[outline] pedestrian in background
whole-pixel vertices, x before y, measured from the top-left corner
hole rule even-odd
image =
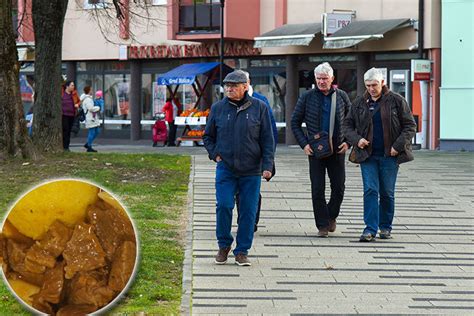
[[[203,140],[210,159],[217,163],[215,183],[216,193],[216,234],[219,250],[215,258],[215,264],[226,264],[234,238],[231,233],[232,221],[232,215],[235,203],[235,195],[239,191],[240,218],[238,222],[238,227],[234,252],[236,265],[247,266],[252,265],[247,256],[253,241],[255,219],[262,175],[265,179],[271,178],[274,159],[274,140],[272,134],[270,115],[266,106],[263,102],[249,96],[247,92],[247,76],[241,70],[235,70],[227,75],[224,80],[226,97],[212,105]]]
[[[99,115],[100,107],[95,105],[92,95],[92,91],[90,86],[85,86],[83,90],[85,92],[81,95],[80,99],[82,103],[82,107],[85,114],[85,128],[88,129],[88,133],[87,142],[84,146],[87,150],[87,152],[98,152],[92,146],[93,142],[99,134],[100,119]]]
[[[253,88],[251,85],[250,75],[247,71],[243,71],[247,78],[247,87],[248,95],[264,102],[269,112],[271,121],[272,132],[274,139],[274,157],[276,153],[276,148],[278,141],[278,132],[277,128],[272,109],[268,100],[265,96],[253,90]],[[254,227],[254,232],[257,232],[260,215],[262,199],[262,196],[260,192],[259,197],[258,206],[256,215],[256,219]],[[239,192],[236,196],[236,201],[238,217],[237,222],[238,222],[240,217],[239,206]],[[276,172],[275,163],[272,170],[272,177],[274,177]],[[271,178],[268,178],[267,181],[271,181]]]
[[[379,238],[384,239],[390,239],[395,207],[395,187],[399,165],[400,164],[414,159],[411,150],[411,140],[416,132],[416,123],[406,100],[400,95],[389,90],[385,84],[382,73],[379,69],[371,68],[364,75],[366,90],[364,94],[356,99],[344,121],[343,127],[344,133],[353,148],[349,158],[353,163],[360,163],[364,190],[364,222],[366,226],[359,240],[363,242],[374,241],[379,228],[380,229]]]
[[[345,153],[349,146],[342,133],[342,122],[351,104],[347,95],[344,91],[331,87],[334,80],[334,72],[329,63],[322,63],[314,69],[316,87],[303,94],[298,100],[291,119],[291,127],[298,143],[308,157],[312,197],[313,211],[318,232],[317,237],[328,237],[329,233],[336,231],[336,220],[339,214],[344,195],[345,185],[345,167],[344,163]],[[309,143],[322,132],[332,135],[329,140],[332,145],[332,152],[328,157],[320,158],[314,156],[314,150]],[[326,202],[325,189],[326,169],[330,181],[331,193],[329,202]],[[307,136],[303,130],[302,122],[306,122]],[[334,119],[331,125],[331,114]]]
[[[101,90],[97,90],[95,94],[94,105],[99,107],[100,109],[101,110],[97,113],[95,114],[99,115],[99,113],[103,113],[104,111],[104,106],[103,91]]]
[[[76,90],[75,89],[75,85],[73,81],[66,81],[63,86],[61,99],[62,109],[62,129],[63,147],[64,151],[70,151],[69,147],[70,143],[71,131],[75,120],[76,112],[80,105],[80,100]]]
[[[167,146],[175,146],[176,133],[177,127],[174,122],[176,117],[178,113],[178,108],[172,98],[167,98],[165,104],[162,109],[165,114],[165,119],[168,124],[168,130],[169,128],[168,135]]]

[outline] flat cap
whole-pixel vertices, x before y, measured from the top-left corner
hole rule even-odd
[[[245,73],[241,70],[234,70],[234,71],[228,74],[223,81],[224,84],[229,83],[247,83],[247,77]]]

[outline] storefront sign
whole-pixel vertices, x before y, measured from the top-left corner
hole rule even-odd
[[[352,19],[352,13],[323,13],[322,17],[322,21],[323,27],[322,26],[324,36],[328,36],[334,33],[340,29],[347,26],[351,23]]]
[[[422,81],[428,80],[429,81],[431,77],[431,61],[429,60],[412,59],[411,62],[411,81],[419,80]]]
[[[166,58],[179,58],[202,57],[215,57],[219,56],[220,46],[218,42],[213,43],[204,43],[197,45],[163,45],[141,46],[128,46],[128,59],[134,59]],[[252,56],[261,54],[261,49],[253,47],[253,42],[229,42],[224,45],[225,56]]]

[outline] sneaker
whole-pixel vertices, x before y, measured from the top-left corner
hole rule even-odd
[[[317,237],[327,238],[328,237],[328,233],[329,231],[327,227],[323,227],[325,228],[320,228],[317,234]]]
[[[375,236],[373,234],[369,233],[363,233],[360,237],[359,241],[362,242],[370,242],[375,241]]]
[[[336,230],[336,219],[330,219],[329,222],[329,224],[328,228],[329,232],[335,232]]]
[[[392,238],[391,233],[389,230],[381,230],[379,234],[379,238],[382,239],[390,239]]]
[[[92,148],[93,147],[88,147],[87,152],[96,152],[98,151]]]
[[[221,265],[226,263],[228,258],[228,255],[231,249],[230,245],[229,247],[221,248],[219,250],[216,256],[215,257],[215,263]]]
[[[251,266],[251,262],[248,260],[247,255],[243,254],[244,253],[240,253],[235,256],[235,264],[239,265],[240,266]]]

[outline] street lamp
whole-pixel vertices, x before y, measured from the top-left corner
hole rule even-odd
[[[223,92],[224,90],[223,83],[223,74],[224,44],[224,12],[225,0],[220,0],[220,54],[219,59],[220,63],[219,74],[220,78],[219,82],[220,86],[220,97],[222,100],[223,96]]]

